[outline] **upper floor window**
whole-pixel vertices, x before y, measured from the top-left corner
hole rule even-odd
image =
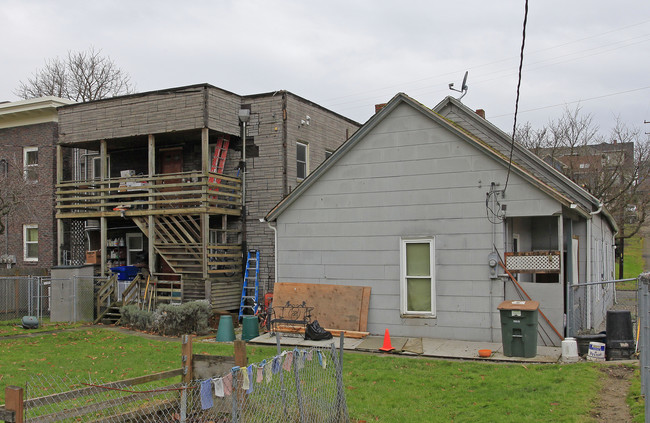
[[[308,165],[308,156],[309,158],[308,144],[299,142],[297,144],[297,178],[302,180],[302,179],[306,178],[309,172]]]
[[[24,177],[26,181],[31,182],[38,182],[38,147],[23,147],[23,155]]]
[[[23,228],[24,252],[24,261],[38,261],[39,248],[38,245],[38,225],[24,225]]]

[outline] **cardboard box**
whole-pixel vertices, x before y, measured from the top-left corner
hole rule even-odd
[[[87,251],[86,254],[86,264],[99,264],[99,263],[101,256],[101,252],[96,250],[94,251]]]

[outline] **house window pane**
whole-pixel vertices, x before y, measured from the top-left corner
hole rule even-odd
[[[38,245],[38,227],[35,225],[26,225],[23,227],[24,249],[24,260],[29,261],[37,261],[38,259],[39,248]]]
[[[37,182],[38,178],[38,147],[25,147],[23,150],[23,159],[24,177],[26,181]]]
[[[429,243],[407,243],[406,248],[407,276],[429,276],[430,272],[430,247]]]
[[[303,179],[307,177],[308,171],[308,145],[303,143],[297,143],[297,152],[296,150],[297,158],[297,179]]]
[[[400,309],[403,316],[411,315],[421,317],[435,317],[436,313],[435,297],[434,248],[434,238],[427,239],[401,239],[401,253],[400,266],[401,304]]]
[[[407,311],[427,312],[431,312],[431,279],[417,279],[407,278]]]

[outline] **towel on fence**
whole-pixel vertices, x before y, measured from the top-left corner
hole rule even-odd
[[[233,378],[232,373],[227,374],[224,378],[223,376],[223,381],[224,395],[227,396],[231,395],[233,386]]]
[[[258,384],[263,382],[263,377],[264,367],[257,367],[256,372],[256,383],[258,383]]]
[[[248,372],[246,368],[242,368],[240,370],[239,369],[242,380],[242,382],[241,389],[246,390],[248,390],[250,386],[250,381],[248,376]]]
[[[311,361],[312,359],[313,354],[313,350],[309,350],[307,353],[306,358],[307,361]]]
[[[294,349],[294,353],[296,357],[296,370],[300,370],[304,368],[304,354],[301,353],[301,351],[296,349],[295,351]]]
[[[323,367],[321,368],[326,369],[326,364],[327,366],[326,359],[326,358],[324,354],[323,355],[319,349],[317,352],[317,353],[319,364]]]
[[[291,369],[293,358],[293,352],[289,351],[289,353],[288,351],[284,360],[283,369],[286,371],[291,371]]]
[[[212,388],[212,379],[208,379],[200,382],[200,390],[201,406],[203,410],[208,409],[213,407]]]
[[[224,388],[223,378],[213,378],[212,380],[214,387],[214,392],[215,396],[222,398],[225,395]]]
[[[275,374],[279,373],[279,372],[281,368],[281,361],[282,357],[281,356],[277,356],[275,357],[274,357],[272,365],[272,373]]]
[[[253,375],[253,366],[252,364],[247,367],[247,378],[249,381],[249,386],[247,390],[246,391],[247,395],[252,393],[254,388]]]
[[[270,383],[272,379],[272,365],[273,364],[269,363],[264,368],[266,383]]]

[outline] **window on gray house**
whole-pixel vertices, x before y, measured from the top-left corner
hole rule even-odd
[[[434,266],[435,260],[434,241],[433,237],[423,239],[402,239],[400,251],[401,255],[400,264],[401,311],[402,315],[423,316],[435,317],[435,270]]]

